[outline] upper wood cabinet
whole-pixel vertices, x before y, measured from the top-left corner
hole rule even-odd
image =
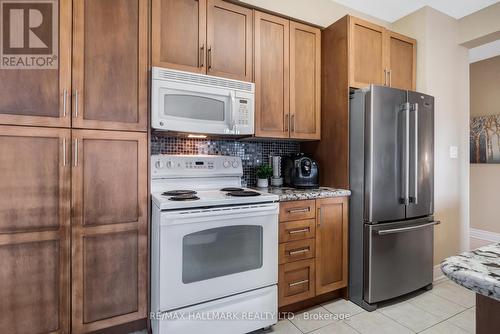
[[[320,139],[321,105],[321,31],[317,28],[291,21],[290,24],[290,129],[290,137],[297,139]]]
[[[152,23],[152,50],[153,66],[157,66],[198,73],[206,73],[211,75],[246,81],[253,81],[253,10],[220,0],[153,0]]]
[[[70,333],[70,327],[70,270],[70,167],[70,129],[0,126],[0,311],[0,333]]]
[[[365,87],[371,84],[382,85],[404,89],[415,90],[416,76],[416,40],[396,33],[374,24],[354,17],[349,16],[349,86],[357,88]]]
[[[413,39],[408,37],[391,31],[387,31],[388,69],[389,69],[388,76],[388,80],[387,84],[392,87],[409,90],[416,90],[416,41]]]
[[[260,137],[307,139],[320,139],[321,99],[321,31],[317,28],[287,20],[279,17],[256,11],[254,16],[255,38],[255,82],[256,86],[255,121],[255,136]]]
[[[148,198],[147,165],[147,137],[146,133],[85,130],[74,130],[72,136],[73,157],[72,194],[72,333],[85,333],[145,318],[147,309],[147,242],[148,238],[147,225]]]
[[[72,127],[77,128],[85,128],[142,131],[147,130],[148,30],[148,0],[74,0],[73,21],[73,113]]]
[[[246,81],[252,81],[253,77],[253,10],[232,4],[221,0],[208,0],[207,17],[207,73],[211,75]]]
[[[157,66],[199,73],[206,73],[206,18],[207,0],[152,0],[152,57],[153,65]]]
[[[289,138],[289,113],[290,93],[289,84],[290,78],[289,73],[289,43],[290,41],[289,20],[264,13],[259,12],[255,12],[254,34],[255,38],[255,135],[261,137]]]
[[[71,123],[70,110],[71,78],[71,0],[59,0],[54,3],[58,5],[59,19],[52,20],[57,26],[58,34],[56,44],[58,43],[58,50],[55,62],[57,64],[55,69],[35,69],[31,68],[15,69],[0,68],[0,124],[44,126],[69,127]]]
[[[317,212],[316,217],[316,267],[316,294],[321,294],[336,290],[347,286],[348,272],[348,197],[336,197],[316,200],[316,208]]]
[[[382,27],[354,17],[350,17],[350,54],[349,56],[350,86],[355,87],[364,87],[373,84],[384,85],[386,80],[386,49],[385,44],[386,34],[386,30]]]

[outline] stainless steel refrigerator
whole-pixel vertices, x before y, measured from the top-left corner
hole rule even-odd
[[[434,227],[438,222],[434,221],[434,97],[416,92],[372,85],[368,88],[351,91],[350,110],[350,136],[349,176],[352,195],[350,200],[349,257],[349,298],[367,310],[375,310],[378,303],[424,288],[432,289],[433,271],[433,249]]]

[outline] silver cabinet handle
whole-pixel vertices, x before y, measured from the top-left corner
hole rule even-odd
[[[384,68],[384,86],[387,86],[387,70],[388,69]]]
[[[305,229],[291,230],[287,233],[291,234],[306,233],[310,231],[310,228],[303,228]]]
[[[301,213],[305,213],[310,211],[310,207],[308,207],[306,208],[290,209],[289,208],[288,213],[292,214]]]
[[[289,287],[291,287],[304,284],[308,283],[310,281],[307,279],[305,280],[299,281],[291,283],[289,283]]]
[[[307,248],[292,250],[287,253],[291,256],[299,254],[303,254],[308,252],[310,251],[309,247],[305,247]]]
[[[64,89],[63,94],[63,117],[66,117],[67,113],[67,89]]]
[[[62,148],[63,162],[63,166],[66,166],[67,164],[67,157],[66,150],[67,152],[66,143],[66,138],[63,138],[62,141]]]
[[[203,68],[205,64],[204,65],[205,55],[205,46],[203,43],[202,46],[200,48],[200,68]]]
[[[78,165],[78,139],[75,139],[74,146],[74,166],[77,167]]]
[[[79,102],[78,100],[79,94],[77,89],[75,89],[75,118],[78,118],[78,112]]]
[[[418,132],[418,103],[415,103],[413,108],[415,121],[414,128],[414,181],[414,185],[413,204],[418,204],[418,165],[419,167],[418,158],[419,157],[418,150],[418,141],[419,137]]]
[[[285,130],[283,131],[288,132],[289,130],[290,117],[289,114],[287,114],[285,115],[284,126]]]
[[[318,226],[321,226],[322,220],[322,209],[320,208],[318,208],[318,214],[317,212],[318,218]]]
[[[291,132],[295,132],[295,116],[293,113],[291,116]]]
[[[399,233],[412,231],[417,230],[428,227],[438,225],[442,222],[439,221],[434,221],[429,223],[421,225],[409,227],[392,229],[386,230],[381,230],[377,231],[378,236],[379,235],[383,235]]]
[[[388,70],[389,84],[388,82],[389,87],[392,87],[392,70]]]

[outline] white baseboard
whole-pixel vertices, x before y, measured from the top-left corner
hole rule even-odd
[[[500,233],[491,232],[483,230],[471,228],[469,230],[469,234],[470,238],[480,239],[481,240],[493,242],[500,242]]]

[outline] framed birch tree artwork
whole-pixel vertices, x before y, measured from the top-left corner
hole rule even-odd
[[[472,117],[470,123],[470,163],[500,163],[500,115],[492,115],[490,116],[486,116]]]

